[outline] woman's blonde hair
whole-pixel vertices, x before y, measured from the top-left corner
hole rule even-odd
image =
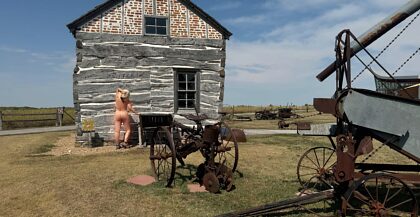
[[[129,98],[130,94],[129,90],[127,89],[123,89],[121,93],[121,98],[125,99],[128,98]]]

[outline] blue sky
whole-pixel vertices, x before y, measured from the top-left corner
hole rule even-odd
[[[244,104],[259,105],[275,104],[276,105],[312,103],[314,97],[330,97],[334,90],[334,79],[330,78],[321,83],[314,77],[334,59],[334,38],[341,29],[349,28],[358,36],[407,2],[406,0],[350,0],[346,1],[338,0],[192,0],[234,34],[228,42],[225,96],[225,104],[234,105]],[[104,1],[102,0],[63,0],[59,1],[47,0],[30,1],[26,0],[3,1],[0,11],[0,106],[31,106],[38,107],[61,106],[72,106],[72,75],[75,64],[75,42],[66,25]],[[414,51],[419,47],[420,18],[378,59],[392,72]],[[406,21],[369,47],[373,54],[378,53],[401,29],[409,21]],[[419,57],[415,56],[398,75],[419,75]],[[355,82],[355,86],[374,89],[373,78],[367,72]],[[357,73],[361,66],[354,61],[353,72]],[[372,68],[382,74],[377,66]]]

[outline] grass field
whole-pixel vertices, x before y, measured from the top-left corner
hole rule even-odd
[[[3,115],[3,122],[2,126],[3,130],[8,130],[24,128],[43,127],[51,126],[55,126],[56,122],[56,115],[55,115],[57,108],[42,108],[20,107],[0,107],[0,111]],[[74,108],[65,108],[65,113],[63,117],[63,125],[74,125]],[[37,121],[46,119],[53,119],[55,120],[41,121]],[[36,120],[29,122],[24,120]],[[41,114],[49,114],[47,115],[39,115]],[[10,116],[11,113],[14,116]],[[12,121],[14,122],[7,122]]]
[[[247,128],[260,129],[278,129],[278,120],[255,120],[254,116],[254,112],[266,109],[274,112],[278,109],[285,106],[253,106],[242,105],[238,106],[224,106],[222,110],[228,114],[239,114],[239,115],[251,117],[254,120],[249,122],[245,121],[227,120],[229,126],[243,129]],[[46,119],[55,119],[56,108],[42,108],[20,107],[0,107],[0,112],[4,113],[3,121],[35,120]],[[287,123],[299,122],[322,123],[334,122],[335,120],[332,116],[327,114],[319,115],[311,105],[306,106],[295,106],[291,107],[294,113],[301,115],[304,118],[286,120]],[[55,126],[55,121],[35,121],[33,122],[21,122],[3,123],[3,130],[9,130],[23,128],[42,127]],[[69,107],[65,109],[63,125],[70,125],[74,124],[74,108]],[[7,116],[7,114],[34,114],[31,116]],[[289,129],[296,129],[295,125],[291,124]],[[40,115],[38,114],[52,113],[54,115]]]
[[[297,118],[291,118],[285,119],[286,123],[291,125],[286,129],[296,129],[296,125],[293,123],[302,122],[307,122],[312,124],[317,123],[315,124],[326,123],[333,123],[336,121],[335,117],[329,114],[320,114],[312,106],[308,106],[308,111],[305,106],[302,106],[293,108],[292,112],[297,114],[301,117]],[[279,119],[269,120],[256,120],[253,113],[242,113],[239,115],[250,117],[253,121],[244,121],[238,120],[234,118],[230,118],[226,120],[230,127],[244,129],[278,129],[278,125]],[[245,107],[241,110],[245,111],[252,108],[256,111],[257,107]],[[273,112],[277,110],[273,110]]]
[[[114,152],[83,156],[68,155],[60,156],[41,155],[53,148],[59,138],[68,137],[72,132],[53,133],[0,137],[0,145],[2,149],[0,153],[0,216],[138,216],[211,216],[273,202],[294,196],[300,186],[296,180],[296,163],[304,151],[313,146],[329,146],[327,139],[318,137],[284,136],[257,136],[248,138],[248,142],[240,144],[239,152],[240,156],[238,169],[239,173],[235,173],[235,181],[236,189],[231,192],[224,192],[220,194],[200,193],[188,193],[187,184],[192,182],[192,175],[197,167],[204,159],[197,153],[187,157],[187,167],[178,167],[175,182],[175,188],[165,188],[163,183],[157,183],[144,187],[136,186],[126,183],[126,179],[142,174],[151,175],[148,149],[134,149],[123,152]],[[408,162],[404,157],[401,157],[383,147],[380,154],[373,161]],[[311,216],[311,214],[303,212],[292,212],[285,216]]]

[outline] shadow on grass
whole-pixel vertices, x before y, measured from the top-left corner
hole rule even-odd
[[[196,172],[198,168],[197,166],[189,164],[185,164],[184,166],[178,165],[180,166],[177,166],[175,174],[175,182],[180,181],[182,185],[192,180],[194,181],[192,182],[198,182],[198,180],[196,178]],[[187,171],[187,173],[182,173],[185,171]],[[181,170],[182,170],[182,172],[178,172]],[[196,180],[193,180],[194,179]]]
[[[304,208],[299,209],[297,208],[293,210],[284,211],[282,212],[280,211],[262,215],[263,216],[267,217],[282,216],[289,216],[293,215],[298,216],[307,216],[311,214],[319,216],[336,216],[338,215],[332,213],[335,213],[337,211],[337,207],[335,206],[331,206],[327,208],[321,208],[303,209]]]

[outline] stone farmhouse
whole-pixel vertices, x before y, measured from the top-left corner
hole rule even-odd
[[[173,114],[175,119],[184,119],[178,114],[195,113],[195,109],[215,120],[220,118],[219,112],[223,106],[226,51],[226,41],[232,34],[211,16],[189,0],[108,0],[67,25],[76,40],[76,49],[77,61],[73,77],[73,85],[74,101],[78,139],[83,139],[82,132],[82,124],[85,119],[93,120],[95,131],[99,137],[107,141],[113,140],[113,121],[115,92],[118,87],[129,89],[136,110],[144,114],[163,113]],[[133,116],[134,121],[138,121],[138,117]]]

